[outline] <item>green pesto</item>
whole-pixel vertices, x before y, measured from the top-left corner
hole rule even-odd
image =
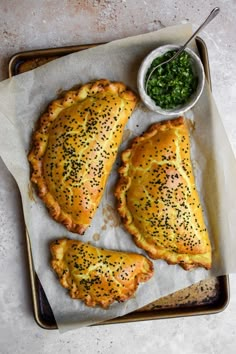
[[[147,93],[154,101],[156,105],[164,109],[172,109],[184,104],[187,102],[196,89],[198,83],[198,79],[193,71],[192,64],[192,60],[189,54],[184,51],[174,60],[156,69],[151,76],[147,86]],[[154,67],[172,57],[176,51],[172,50],[153,60],[153,61],[147,72],[146,79],[151,71]]]

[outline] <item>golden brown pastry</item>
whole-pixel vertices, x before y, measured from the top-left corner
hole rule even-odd
[[[28,158],[32,167],[31,181],[37,185],[39,195],[47,206],[52,217],[57,221],[66,226],[69,231],[82,234],[90,224],[100,201],[119,146],[121,142],[124,126],[132,113],[137,101],[137,97],[132,91],[128,90],[124,84],[103,79],[84,85],[77,90],[68,91],[63,98],[54,101],[50,104],[46,113],[40,118],[38,128],[33,136],[33,146]]]
[[[18,64],[20,65],[17,65],[17,73],[23,73],[32,70],[45,64],[49,62],[58,58],[60,57],[58,56],[54,56],[50,57],[39,57],[31,59],[26,59],[21,63]]]
[[[122,302],[128,300],[135,292],[140,282],[145,282],[151,278],[153,274],[153,263],[144,256],[133,253],[129,253],[107,250],[95,247],[77,240],[71,240],[64,238],[53,242],[50,246],[52,257],[51,266],[57,274],[60,282],[63,287],[69,290],[70,296],[74,299],[80,299],[88,306],[93,307],[97,305],[106,308],[115,301]]]
[[[130,149],[123,152],[122,156],[123,166],[119,169],[120,176],[115,193],[118,200],[118,210],[128,231],[132,234],[135,242],[139,247],[145,250],[152,259],[164,259],[171,264],[180,264],[184,269],[188,270],[195,267],[202,266],[209,270],[211,266],[211,246],[204,221],[203,214],[195,184],[190,157],[190,141],[187,127],[183,118],[182,117],[152,125],[149,130],[139,137],[135,138]]]

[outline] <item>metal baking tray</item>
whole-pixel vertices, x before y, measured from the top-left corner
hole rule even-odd
[[[223,311],[227,306],[229,302],[229,279],[227,275],[204,280],[198,283],[174,293],[159,299],[145,307],[122,317],[103,322],[103,324],[107,324],[122,323],[126,322],[170,318],[217,313]],[[88,44],[82,45],[49,49],[42,49],[17,53],[10,59],[8,68],[9,72],[9,77],[31,70],[37,67],[62,56],[93,47],[100,44]],[[57,329],[57,325],[51,308],[41,284],[34,269],[31,249],[30,238],[26,231],[26,243],[33,303],[33,310],[36,322],[41,327],[45,329]],[[196,43],[204,68],[206,77],[211,88],[211,81],[207,47],[204,41],[200,37],[196,37]]]

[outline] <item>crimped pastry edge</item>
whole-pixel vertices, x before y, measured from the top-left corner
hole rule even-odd
[[[52,101],[49,105],[45,113],[39,118],[35,132],[33,133],[31,149],[28,155],[28,159],[31,165],[31,180],[37,187],[38,196],[42,199],[48,209],[49,213],[53,219],[66,227],[69,231],[83,235],[89,225],[86,225],[74,223],[70,215],[62,210],[58,202],[57,202],[49,191],[46,184],[43,173],[43,157],[46,151],[48,139],[48,134],[51,124],[57,117],[61,111],[77,102],[83,101],[87,97],[103,90],[109,90],[112,86],[112,89],[119,93],[120,96],[127,99],[137,101],[137,97],[133,91],[129,90],[125,84],[121,82],[112,82],[106,79],[101,79],[89,82],[81,86],[76,90],[71,89],[64,93],[63,97]]]
[[[72,299],[78,299],[84,302],[86,306],[91,307],[99,306],[104,309],[108,309],[108,307],[116,301],[120,302],[124,302],[132,298],[141,282],[145,282],[152,278],[154,271],[154,266],[152,262],[144,255],[132,252],[132,254],[136,255],[143,257],[145,260],[145,264],[148,269],[146,274],[140,273],[135,277],[135,281],[134,288],[130,290],[127,294],[119,297],[118,301],[115,296],[112,297],[106,301],[96,301],[89,295],[85,298],[79,297],[79,291],[70,288],[68,279],[70,276],[69,270],[65,271],[63,268],[58,265],[59,261],[63,262],[62,261],[66,252],[60,252],[64,245],[68,246],[67,249],[70,248],[71,243],[75,243],[83,245],[85,243],[81,241],[77,240],[68,239],[67,237],[62,237],[64,238],[57,239],[51,242],[49,246],[52,258],[51,259],[51,265],[57,276],[60,283],[64,288],[69,290],[69,294]],[[121,254],[131,254],[130,252],[115,251],[96,247],[91,245],[90,243],[86,243],[90,246],[98,250],[104,250]],[[61,248],[58,247],[61,246]]]
[[[152,137],[158,131],[168,127],[170,128],[179,126],[185,123],[185,118],[181,115],[180,117],[155,123],[150,126],[148,130],[141,135],[133,139],[129,148],[124,151],[121,155],[122,166],[119,169],[119,176],[114,193],[117,200],[117,209],[120,215],[124,225],[127,230],[132,236],[135,243],[139,248],[144,249],[150,258],[155,259],[163,259],[169,264],[173,265],[178,264],[185,270],[191,270],[200,266],[210,270],[211,264],[208,259],[211,258],[211,251],[201,255],[201,260],[200,263],[197,259],[199,255],[191,255],[191,260],[187,254],[179,254],[176,262],[172,262],[172,251],[167,252],[165,251],[165,256],[163,256],[163,251],[158,249],[154,252],[148,243],[143,239],[138,230],[132,223],[133,218],[126,204],[126,195],[131,183],[131,179],[128,175],[129,167],[129,160],[131,156],[132,150],[136,144]],[[145,249],[144,245],[145,242]]]

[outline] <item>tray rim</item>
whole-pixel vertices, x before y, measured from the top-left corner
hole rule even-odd
[[[109,320],[94,325],[102,325],[140,321],[164,319],[193,316],[214,314],[222,312],[228,306],[230,298],[229,281],[229,275],[224,275],[220,277],[224,288],[225,296],[223,304],[216,306],[211,309],[205,309],[203,305],[194,310],[186,307],[173,308],[160,310],[159,311],[164,313],[157,315],[152,313],[152,311],[140,312],[133,312],[123,316]],[[61,56],[74,53],[75,52],[91,48],[106,43],[95,43],[91,44],[86,44],[60,47],[54,48],[38,49],[26,51],[22,51],[15,54],[9,59],[8,66],[8,76],[10,78],[17,74],[15,71],[17,61],[27,59],[38,57],[48,57],[57,55]],[[33,312],[36,323],[43,329],[48,330],[58,329],[56,322],[52,325],[44,321],[40,318],[39,303],[39,296],[36,285],[36,273],[34,269],[30,239],[27,228],[25,233],[26,239],[26,243],[29,269],[31,290],[33,302]],[[210,88],[212,90],[208,51],[205,41],[201,37],[197,36],[195,40],[202,59],[206,77]]]
[[[60,51],[60,56],[71,54],[75,52],[95,47],[99,45],[105,44],[107,43],[100,42],[98,43],[90,44],[86,44],[69,46],[52,48],[38,49],[31,50],[27,51],[22,51],[17,53],[10,57],[9,61],[8,62],[8,77],[10,78],[14,76],[15,65],[17,61],[22,60],[26,58],[28,59],[38,57],[43,57],[47,56],[48,57],[52,56],[50,57],[56,56]]]

